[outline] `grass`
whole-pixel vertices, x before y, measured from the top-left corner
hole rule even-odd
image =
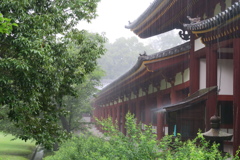
[[[10,135],[5,136],[4,134],[0,132],[0,160],[27,160],[31,158],[32,153],[33,153],[35,148],[35,144],[32,142],[28,141],[26,142],[19,139],[14,140],[13,141],[14,137]]]

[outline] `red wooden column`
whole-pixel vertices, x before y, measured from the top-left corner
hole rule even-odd
[[[149,125],[151,122],[151,111],[152,101],[152,97],[148,96],[146,96],[145,101],[145,105],[146,103],[145,108],[145,124]]]
[[[107,108],[107,117],[108,119],[111,115],[111,109],[109,105]]]
[[[108,109],[106,105],[104,108],[104,118],[105,120],[108,116]]]
[[[108,107],[106,105],[104,108],[104,118],[105,120],[108,116]]]
[[[234,121],[233,123],[234,127],[234,131],[233,135],[234,139],[233,144],[233,152],[235,156],[237,150],[240,145],[240,108],[240,38],[238,38],[233,40],[233,46],[234,50],[233,57],[234,72],[233,91],[234,96],[233,97],[234,115]]]
[[[140,114],[140,102],[138,98],[137,97],[136,104],[136,117],[137,123],[138,125],[141,119]]]
[[[177,101],[177,96],[176,91],[174,85],[174,81],[170,82],[171,84],[171,93],[170,91],[171,104],[175,104]]]
[[[195,45],[194,47],[194,35],[191,36],[191,42],[190,40],[191,45],[190,54],[190,60],[189,64],[190,74],[190,94],[192,94],[197,91],[199,90],[199,68],[200,70],[199,65],[199,59],[195,56],[194,49]]]
[[[113,105],[112,108],[112,120],[114,125],[116,122],[116,117],[117,113],[116,109],[116,105]]]
[[[157,138],[158,140],[162,139],[162,138],[164,135],[163,131],[164,123],[164,114],[163,112],[159,112],[157,115]],[[162,95],[159,93],[158,92],[157,99],[157,108],[161,108],[163,107],[162,104],[163,104],[162,99]]]
[[[102,119],[105,119],[105,107],[102,107]]]
[[[114,112],[113,114],[114,110],[114,105],[111,105],[110,108],[110,116],[113,120],[114,114],[113,116]]]
[[[120,125],[121,121],[120,117],[121,113],[120,106],[122,105],[118,105],[116,109],[117,111],[116,120],[117,118],[117,123],[119,130],[121,130]]]
[[[206,87],[218,86],[217,85],[217,54],[216,52],[212,50],[211,46],[207,46],[209,47],[206,47]],[[217,100],[217,94],[213,94],[209,96],[207,101],[206,104],[206,130],[208,130],[211,128],[210,125],[210,118],[214,115],[216,114]]]
[[[126,135],[126,131],[125,124],[126,120],[125,116],[126,116],[128,106],[125,102],[125,104],[123,104],[122,109],[122,132],[125,136]]]
[[[102,119],[103,117],[103,108],[102,105],[99,111],[100,113],[100,117],[98,118]]]

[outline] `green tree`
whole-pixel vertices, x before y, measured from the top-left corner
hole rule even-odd
[[[67,138],[67,133],[63,131],[58,122],[60,117],[66,114],[62,101],[63,97],[67,95],[75,96],[76,92],[74,85],[81,83],[86,75],[94,70],[96,65],[96,60],[100,55],[104,53],[104,46],[105,40],[101,35],[95,34],[91,34],[86,31],[81,31],[72,28],[81,20],[85,20],[90,22],[91,19],[96,17],[96,7],[99,0],[76,0],[72,1],[66,0],[3,0],[0,4],[0,9],[2,14],[18,24],[18,27],[14,27],[10,35],[0,34],[0,103],[1,107],[6,109],[8,117],[15,126],[22,130],[16,136],[24,140],[35,139],[37,144],[42,144],[47,148],[51,148],[54,143],[62,141],[62,139]],[[74,50],[77,52],[70,52]]]
[[[117,78],[126,72],[133,67],[136,63],[138,59],[139,54],[143,54],[145,52],[148,54],[152,54],[156,52],[150,45],[147,45],[147,46],[140,42],[138,40],[136,37],[126,38],[122,37],[118,39],[113,43],[107,43],[106,46],[107,51],[106,54],[101,57],[98,61],[98,63],[101,67],[106,73],[105,79],[115,79]]]
[[[151,39],[151,43],[152,47],[156,49],[161,51],[172,48],[181,44],[185,43],[186,41],[181,39],[178,33],[180,31],[174,30],[158,35]]]
[[[11,23],[11,19],[5,18],[3,16],[1,12],[0,14],[0,35],[1,33],[4,34],[8,34],[12,31],[12,27],[14,26],[18,26],[17,25],[16,23]]]
[[[88,114],[90,115],[92,111],[92,108],[90,103],[93,96],[98,90],[97,88],[100,84],[100,80],[103,75],[104,75],[103,71],[99,68],[95,69],[91,74],[86,75],[83,83],[79,85],[75,86],[77,91],[76,96],[64,96],[63,99],[63,105],[65,105],[68,113],[67,115],[61,117],[61,121],[64,129],[68,131],[69,132],[78,131],[86,131],[88,122],[86,122],[82,119],[84,114]]]

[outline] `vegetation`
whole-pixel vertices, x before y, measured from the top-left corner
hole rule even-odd
[[[12,27],[14,26],[18,26],[17,25],[16,23],[12,23],[10,22],[11,20],[7,18],[4,18],[1,12],[0,15],[0,33],[7,34],[8,34],[12,31]]]
[[[187,42],[187,41],[181,39],[178,33],[180,31],[176,30],[171,30],[173,31],[166,32],[162,34],[158,35],[151,39],[151,44],[153,48],[161,51],[172,48],[173,47],[174,47]]]
[[[12,133],[22,140],[34,139],[37,144],[41,144],[50,149],[54,144],[63,140],[70,136],[59,123],[60,118],[67,116],[66,107],[63,103],[64,96],[76,96],[77,85],[81,84],[84,80],[86,75],[92,72],[96,67],[96,59],[105,52],[104,46],[105,38],[100,35],[74,29],[75,25],[81,20],[85,20],[89,22],[96,17],[96,8],[99,0],[73,0],[2,0],[0,4],[0,10],[3,15],[11,19],[10,23],[18,23],[17,27],[13,26],[11,34],[7,34],[3,32],[0,33],[0,107],[3,112],[0,116],[3,121],[8,121],[9,126],[14,127],[9,129],[6,125],[4,131]]]
[[[67,115],[61,118],[63,126],[68,132],[72,132],[77,131],[78,133],[81,132],[87,131],[88,128],[86,127],[89,122],[85,122],[83,119],[83,115],[86,114],[91,115],[92,111],[92,108],[90,103],[93,96],[98,90],[97,88],[100,84],[100,80],[104,73],[99,67],[90,74],[86,75],[84,80],[82,84],[78,85],[76,85],[76,96],[64,96],[63,99],[63,105],[65,106],[66,110],[68,113]]]
[[[147,46],[140,42],[138,40],[136,37],[126,38],[122,37],[117,39],[114,43],[107,43],[106,46],[107,51],[98,61],[98,63],[105,72],[106,72],[105,79],[111,79],[113,80],[117,78],[126,72],[133,67],[136,63],[138,59],[139,55],[144,53],[144,51],[149,55],[158,52],[149,45],[147,45]]]
[[[164,160],[170,160],[174,159],[183,160],[189,159],[190,160],[197,160],[210,159],[214,160],[216,159],[223,160],[228,158],[228,156],[222,157],[221,153],[218,150],[218,145],[215,144],[211,147],[209,147],[209,143],[203,138],[202,134],[199,133],[196,139],[184,142],[180,140],[180,135],[174,137],[171,135],[164,137],[160,142],[156,140],[156,135],[152,133],[152,126],[146,126],[146,130],[142,131],[140,126],[136,125],[135,121],[134,116],[128,113],[126,117],[126,122],[127,136],[123,135],[118,129],[117,125],[112,125],[112,121],[110,118],[99,122],[102,127],[102,129],[106,131],[105,134],[108,138],[101,138],[92,136],[82,135],[78,137],[74,137],[70,140],[66,141],[61,147],[59,151],[57,151],[55,155],[47,157],[46,160],[56,160],[75,159],[94,160],[92,159],[105,160],[128,160],[132,159],[139,160],[157,160],[155,159]],[[232,159],[239,160],[239,156]]]
[[[34,143],[30,142],[25,142],[21,140],[17,139],[13,140],[14,138],[14,137],[9,135],[7,136],[6,136],[2,133],[0,133],[0,160],[25,160],[30,159],[32,154],[34,151],[35,147]]]

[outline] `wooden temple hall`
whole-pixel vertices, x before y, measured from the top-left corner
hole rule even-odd
[[[152,124],[153,128],[153,134],[157,134],[159,140],[165,135],[174,133],[174,129],[181,134],[183,139],[190,139],[195,137],[199,129],[206,133],[211,127],[210,118],[215,115],[221,117],[220,129],[225,133],[232,134],[234,138],[224,141],[224,146],[226,151],[235,153],[240,145],[240,2],[237,0],[155,0],[138,18],[126,27],[142,38],[146,38],[176,29],[180,29],[179,35],[182,39],[187,40],[186,43],[167,50],[161,51],[155,54],[139,56],[137,62],[134,67],[123,75],[118,79],[103,89],[97,96],[92,104],[94,108],[93,115],[98,118],[106,118],[110,116],[117,121],[120,130],[126,134],[124,126],[126,112],[134,113],[138,123],[147,124]],[[144,124],[142,128],[144,131]]]

